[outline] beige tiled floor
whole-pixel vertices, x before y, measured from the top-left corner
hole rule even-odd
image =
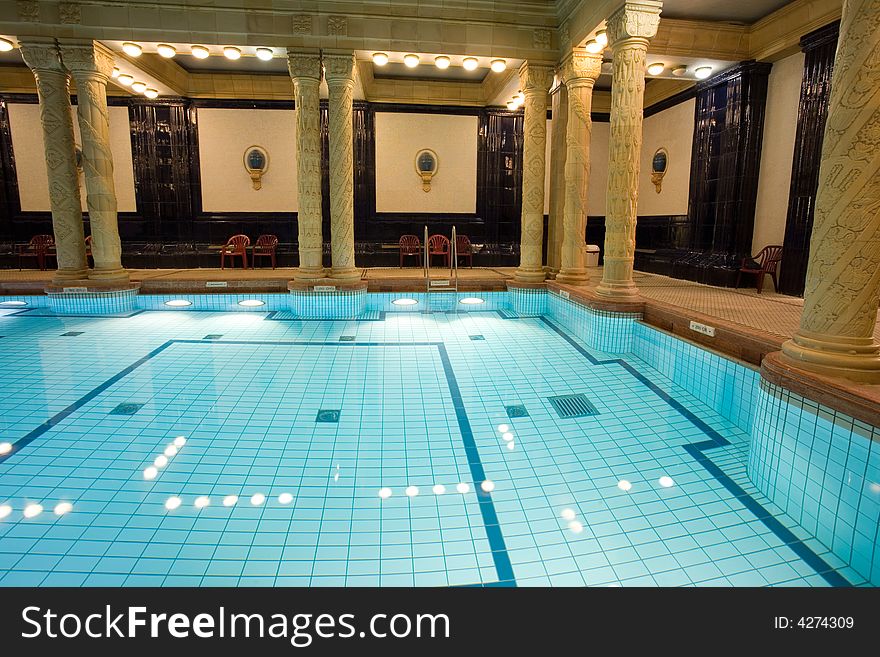
[[[803,299],[774,293],[771,281],[767,280],[764,290],[759,296],[753,288],[730,289],[714,287],[653,274],[635,272],[635,281],[643,297],[667,303],[784,337],[790,337],[797,330],[803,305]],[[136,281],[152,279],[191,281],[196,280],[291,280],[295,269],[260,269],[252,270],[186,269],[162,270],[131,270],[131,278]],[[422,277],[422,269],[414,268],[377,268],[363,269],[364,280],[397,280]],[[514,267],[463,268],[458,271],[462,280],[505,280],[513,277]],[[30,282],[49,281],[53,273],[31,270],[0,270],[0,281],[26,281]],[[601,268],[590,272],[593,286],[601,277]],[[880,341],[880,323],[874,333]],[[436,267],[432,272],[439,276],[443,270]]]

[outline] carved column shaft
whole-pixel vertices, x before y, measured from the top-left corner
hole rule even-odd
[[[661,2],[627,2],[608,19],[607,30],[613,53],[613,69],[608,176],[606,199],[606,228],[603,278],[596,291],[606,296],[627,298],[639,295],[632,276],[633,268],[644,97],[646,54],[649,41],[657,32]]]
[[[570,284],[585,284],[589,278],[585,265],[585,235],[587,215],[587,194],[590,166],[591,121],[590,117],[593,87],[601,72],[602,56],[575,51],[565,68],[564,79],[568,92],[568,112],[565,169],[565,201],[563,217],[564,230],[561,257],[561,268],[556,280]]]
[[[831,87],[830,103],[824,137],[806,283],[804,307],[799,332],[782,346],[786,360],[804,368],[863,382],[880,383],[880,344],[873,338],[880,295],[880,119],[880,68],[877,64],[877,54],[880,50],[880,0],[845,0]]]
[[[319,100],[319,90],[321,74],[321,62],[318,55],[291,53],[288,59],[289,70],[293,81],[296,113],[297,137],[296,160],[297,164],[299,269],[293,278],[306,281],[324,278],[323,255],[321,175],[321,146]]]
[[[524,131],[521,230],[520,265],[515,274],[517,282],[538,283],[545,279],[542,261],[545,160],[546,146],[546,118],[547,96],[553,77],[551,67],[532,65],[527,62],[521,67],[519,74],[524,95]]]
[[[77,114],[82,142],[83,163],[92,240],[92,252],[95,266],[89,278],[124,281],[128,279],[128,273],[121,265],[121,246],[117,221],[117,203],[113,174],[113,164],[109,135],[109,116],[106,97],[106,87],[114,62],[112,53],[102,45],[94,43],[87,45],[61,45],[61,55],[65,66],[71,71],[77,86]]]
[[[353,76],[354,54],[336,55],[324,55],[325,74],[329,91],[329,150],[330,182],[332,278],[344,280],[360,280],[360,274],[355,267],[354,252],[353,156],[353,128],[352,124]]]
[[[568,116],[568,92],[566,86],[560,82],[551,94],[552,118],[551,149],[549,170],[550,180],[550,189],[547,258],[547,271],[552,278],[558,273],[561,263],[561,253],[563,237],[563,217],[565,202],[565,180],[566,136]]]
[[[85,279],[88,269],[85,250],[79,179],[76,163],[75,141],[69,91],[69,74],[62,68],[56,44],[44,43],[22,43],[21,54],[35,75],[39,100],[50,204],[58,266],[56,281]]]

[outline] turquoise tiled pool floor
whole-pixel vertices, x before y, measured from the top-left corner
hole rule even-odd
[[[541,318],[507,319],[496,313],[441,314],[387,313],[382,321],[272,321],[268,314],[160,312],[117,318],[0,317],[4,387],[0,397],[0,440],[16,444],[11,454],[0,458],[0,503],[12,509],[0,522],[0,585],[426,585],[827,585],[863,582],[759,495],[744,475],[748,435],[633,356],[605,364],[618,357],[592,351]],[[599,415],[560,419],[548,397],[583,392]],[[119,404],[143,404],[132,414],[110,414]],[[524,406],[528,416],[508,418],[507,406]],[[59,517],[52,510],[63,501],[74,507]],[[23,510],[37,503],[43,512],[28,518]],[[730,444],[715,446],[713,434]]]

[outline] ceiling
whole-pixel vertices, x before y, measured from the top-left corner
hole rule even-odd
[[[751,24],[791,2],[791,0],[664,0],[661,17],[669,18],[703,20],[737,22]]]

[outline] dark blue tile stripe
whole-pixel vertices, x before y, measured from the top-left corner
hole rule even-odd
[[[29,318],[51,318],[55,319],[78,318],[130,318],[148,311],[141,309],[127,313],[93,314],[56,314],[41,307],[39,308],[24,309],[14,313],[3,315],[6,317]]]
[[[832,586],[851,586],[850,582],[835,570],[765,509],[762,505],[743,489],[704,454],[704,450],[730,445],[729,441],[640,373],[623,359],[599,360],[578,344],[574,339],[545,317],[541,320],[591,363],[599,365],[617,364],[646,386],[672,408],[678,412],[707,436],[709,440],[682,446],[686,451],[730,492],[772,532]]]
[[[12,450],[4,455],[0,456],[0,463],[11,457],[80,408],[89,402],[130,373],[172,345],[174,341],[170,340],[160,346],[122,370],[109,379],[92,390],[69,406],[50,418],[27,434],[14,442]]]
[[[451,395],[471,474],[475,487],[480,509],[490,546],[499,581],[515,586],[515,579],[512,566],[491,494],[481,489],[480,485],[486,478],[485,473],[466,412],[464,404],[445,345],[437,344],[442,365],[446,374],[448,387]]]

